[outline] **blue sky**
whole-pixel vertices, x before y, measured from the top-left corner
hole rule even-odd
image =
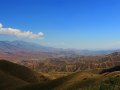
[[[28,31],[28,30],[35,34],[39,32],[45,33],[44,34],[44,39],[36,40],[28,40],[33,41],[45,45],[55,47],[64,48],[68,48],[89,49],[111,49],[120,48],[120,0],[0,0],[0,23],[2,23],[4,28],[12,28],[19,29],[22,31]],[[11,40],[16,39],[14,36],[2,35],[1,33],[0,38],[0,40]]]

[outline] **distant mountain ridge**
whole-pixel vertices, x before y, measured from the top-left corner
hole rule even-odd
[[[25,50],[32,51],[49,51],[47,50],[52,49],[54,48],[47,47],[33,43],[29,42],[21,41],[0,41],[0,51],[11,51],[9,52],[14,51],[27,51]]]
[[[44,60],[50,58],[68,57],[73,58],[73,57],[82,56],[82,55],[85,56],[89,56],[93,55],[91,56],[105,55],[109,54],[115,51],[116,50],[99,50],[101,51],[84,50],[68,49],[55,48],[51,47],[44,46],[34,43],[22,41],[0,41],[0,59],[4,59],[8,60],[17,61],[26,60],[24,61],[29,60]]]
[[[13,61],[28,60],[33,59],[31,60],[36,59],[37,59],[37,60],[45,58],[52,57],[52,51],[54,51],[54,49],[49,47],[42,46],[37,44],[32,43],[23,41],[0,41],[0,59],[7,59]]]
[[[24,51],[32,51],[33,53],[33,51],[37,52],[35,51],[40,52],[49,52],[61,54],[62,53],[67,54],[65,55],[69,54],[72,55],[70,54],[83,55],[104,55],[102,54],[106,55],[104,54],[109,54],[116,51],[117,50],[83,50],[71,49],[67,49],[55,48],[51,47],[43,46],[39,44],[29,42],[23,41],[0,41],[0,52],[9,52]],[[119,51],[118,49],[117,51]]]

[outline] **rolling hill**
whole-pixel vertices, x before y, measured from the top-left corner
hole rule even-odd
[[[107,69],[102,70],[102,69],[85,70],[70,74],[70,75],[65,76],[52,80],[50,80],[46,77],[40,73],[38,73],[24,66],[19,65],[8,61],[2,60],[0,60],[0,90],[110,90],[110,86],[112,89],[113,90],[119,90],[120,86],[120,70],[119,70],[115,68],[119,68],[119,66],[117,66],[106,70],[110,70],[110,72],[101,72]]]
[[[37,75],[37,73],[36,73],[30,69],[26,68],[28,67],[22,66],[14,63],[8,62],[10,61],[0,60],[0,70],[10,75],[15,76],[15,77],[25,81],[28,82],[38,82],[39,80],[37,79],[39,79]]]
[[[102,74],[93,73],[90,71],[80,71],[82,72],[78,72],[64,77],[56,79],[57,80],[54,80],[42,83],[34,84],[26,85],[22,87],[15,89],[16,90],[119,90],[120,86],[120,70],[119,72],[114,71],[110,73],[106,73]]]
[[[37,83],[41,81],[44,81],[49,80],[41,74],[36,73],[38,72],[33,71],[30,69],[24,66],[19,65],[8,61],[2,60],[0,60],[0,90],[11,90],[13,88],[24,85],[32,83]]]
[[[17,87],[25,85],[29,84],[27,82],[15,77],[11,75],[9,75],[1,71],[0,72],[0,90],[10,90]]]

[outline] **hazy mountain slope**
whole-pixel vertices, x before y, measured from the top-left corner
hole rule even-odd
[[[98,50],[94,51],[90,50],[83,50],[69,49],[65,49],[55,48],[49,47],[34,43],[22,41],[0,41],[0,53],[7,53],[8,55],[16,52],[42,52],[46,53],[45,52],[49,54],[51,53],[57,56],[61,57],[66,56],[73,57],[77,55],[103,55],[111,53],[115,51],[116,50]]]
[[[21,41],[0,41],[0,59],[2,59],[9,60],[14,62],[18,62],[22,60],[31,60],[29,59],[34,60],[38,60],[43,59],[48,57],[52,57],[52,54],[48,52],[54,49],[51,49],[53,48],[43,46],[33,43]]]
[[[7,52],[12,52],[23,51],[27,51],[25,50],[30,51],[45,51],[47,47],[46,47],[33,43],[22,41],[0,41],[0,51],[2,51],[2,50],[6,52],[9,51]]]
[[[65,49],[59,49],[50,47],[44,46],[34,43],[22,41],[0,41],[0,59],[4,59],[9,60],[16,62],[23,60],[43,60],[47,58],[56,57],[69,56],[74,55],[74,52],[63,50]]]

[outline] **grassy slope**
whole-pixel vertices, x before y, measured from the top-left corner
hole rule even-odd
[[[59,90],[74,90],[79,88],[83,88],[90,85],[91,84],[93,84],[93,81],[94,83],[99,76],[96,74],[85,72],[77,72],[79,73],[75,73],[68,76],[64,77],[51,81],[50,81],[46,83],[41,83],[32,85],[28,85],[23,87],[19,89],[16,90],[54,90],[52,89]]]
[[[38,74],[36,77],[36,73],[29,69],[23,66],[12,63],[7,61],[1,60],[0,63],[0,90],[109,90],[108,87],[111,86],[111,88],[118,88],[114,90],[120,90],[118,89],[119,87],[120,79],[119,79],[120,71],[110,72],[106,72],[102,74],[100,74],[98,73],[102,71],[99,69],[86,71],[82,71],[80,72],[74,73],[70,75],[53,80],[49,81],[46,81],[42,80],[42,81],[38,83],[38,82],[40,79],[38,78],[44,78],[44,76],[39,77]],[[114,81],[118,80],[117,82]]]
[[[39,74],[26,67],[7,61],[3,60],[0,60],[0,90],[11,90],[13,88],[19,87],[27,84],[34,83],[38,83],[39,81],[43,81],[48,80],[47,78],[40,74],[38,75]]]
[[[10,61],[0,60],[0,70],[8,74],[20,79],[25,81],[28,82],[32,83],[36,82],[40,82],[38,81],[44,78],[44,76],[40,75],[39,75],[35,72],[28,68],[24,66],[19,65],[14,63],[8,62]]]
[[[28,84],[28,83],[24,81],[14,77],[5,73],[1,71],[0,72],[0,90],[11,90],[13,88],[17,87]]]
[[[73,73],[74,72],[50,72],[46,73],[39,73],[43,75],[50,80],[52,80],[66,76],[67,76]]]
[[[111,77],[101,82],[100,86],[100,90],[120,90],[120,76],[114,76],[112,77]]]
[[[28,85],[22,87],[18,89],[18,88],[15,90],[103,90],[101,89],[99,88],[103,86],[104,85],[100,83],[103,82],[104,82],[104,81],[109,79],[110,78],[114,77],[112,76],[120,75],[120,72],[114,72],[101,74],[91,73],[91,71],[83,71],[81,72],[75,73],[65,77],[60,78],[55,80],[49,81],[47,83],[43,83]],[[118,82],[120,82],[119,80]],[[116,90],[118,90],[117,88]],[[109,84],[108,85],[109,87]]]

